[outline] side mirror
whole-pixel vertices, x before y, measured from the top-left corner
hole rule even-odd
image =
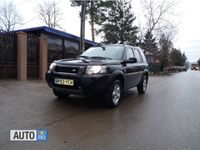
[[[128,63],[136,63],[137,61],[137,59],[133,57],[130,58],[124,62]]]

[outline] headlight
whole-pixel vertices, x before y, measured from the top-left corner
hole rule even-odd
[[[56,63],[51,63],[49,67],[49,70],[55,69],[54,68],[56,65]]]
[[[88,66],[86,70],[86,74],[90,75],[91,74],[104,73],[108,72],[107,71],[107,67],[105,66]]]

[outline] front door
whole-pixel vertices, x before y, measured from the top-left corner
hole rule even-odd
[[[126,68],[125,72],[126,78],[126,88],[128,89],[133,87],[136,86],[138,78],[137,75],[138,77],[138,70],[137,63],[127,63],[125,68]],[[127,61],[130,57],[131,58],[135,57],[133,52],[132,48],[128,48],[127,51],[126,55],[126,59]]]

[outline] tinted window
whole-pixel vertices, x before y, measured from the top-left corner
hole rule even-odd
[[[126,55],[126,58],[127,60],[132,57],[133,58],[134,57],[133,52],[131,48],[128,48]]]
[[[136,61],[140,63],[141,62],[143,62],[140,52],[136,49],[134,49],[135,58],[138,60]]]
[[[65,51],[65,58],[71,58],[75,57],[79,54],[78,45],[79,47],[78,43],[67,40],[64,41]]]
[[[54,60],[62,59],[63,57],[62,41],[62,40],[63,39],[52,36],[48,35],[48,61],[49,65]]]
[[[116,60],[121,60],[124,54],[124,46],[114,45],[107,45],[109,46],[99,47],[92,47],[85,51],[81,56],[94,57],[101,57],[110,58]]]

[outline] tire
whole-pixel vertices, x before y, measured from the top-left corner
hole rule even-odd
[[[71,94],[67,93],[64,93],[54,89],[53,88],[53,92],[56,97],[61,98],[66,98]]]
[[[117,107],[119,105],[122,93],[122,85],[120,81],[121,80],[115,80],[110,87],[109,92],[106,97],[107,106],[109,106],[111,108]]]
[[[147,75],[143,75],[141,80],[137,87],[137,90],[139,94],[144,94],[146,91],[148,82],[148,78]]]

